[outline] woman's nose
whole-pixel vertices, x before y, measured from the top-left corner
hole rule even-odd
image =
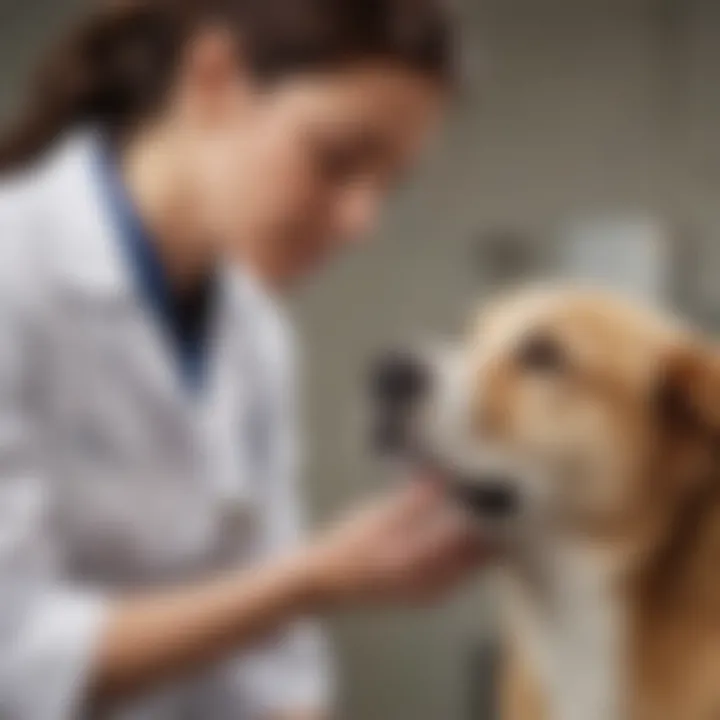
[[[382,200],[380,192],[369,183],[356,186],[348,190],[340,205],[337,220],[337,236],[345,238],[349,241],[356,242],[366,237],[374,230],[378,220]]]

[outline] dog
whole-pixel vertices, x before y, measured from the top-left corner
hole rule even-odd
[[[383,358],[372,373],[377,443],[383,451],[436,473],[488,534],[502,544],[503,650],[500,698],[502,720],[718,720],[720,716],[720,350],[683,322],[609,292],[585,287],[535,287],[501,297],[482,309],[464,338],[444,349],[394,351]]]

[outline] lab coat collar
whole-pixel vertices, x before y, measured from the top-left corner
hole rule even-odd
[[[131,273],[123,254],[121,240],[109,215],[96,174],[101,140],[100,133],[86,129],[66,137],[51,154],[40,172],[46,181],[47,197],[50,206],[48,215],[53,224],[48,229],[54,238],[56,257],[60,278],[68,287],[96,299],[121,299],[131,297],[134,291]]]
[[[132,272],[123,250],[123,242],[111,217],[97,175],[96,163],[102,152],[103,138],[97,130],[86,128],[71,134],[59,143],[39,171],[47,193],[49,231],[54,241],[52,249],[62,282],[75,293],[94,301],[125,303],[136,301],[137,295]],[[262,317],[271,317],[281,335],[292,335],[291,326],[283,300],[259,278],[238,263],[229,260],[221,265],[222,292],[228,301],[234,318],[246,319],[247,309],[262,307]]]

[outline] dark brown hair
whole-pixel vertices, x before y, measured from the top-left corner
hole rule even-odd
[[[259,80],[269,82],[289,74],[331,69],[369,60],[400,64],[444,83],[451,80],[453,72],[453,52],[449,18],[443,0],[128,0],[107,4],[96,10],[51,52],[40,68],[24,111],[6,134],[0,138],[0,170],[15,169],[37,158],[60,134],[78,125],[95,124],[113,133],[126,132],[158,109],[171,86],[182,49],[193,32],[206,23],[221,22],[237,34],[246,64]]]

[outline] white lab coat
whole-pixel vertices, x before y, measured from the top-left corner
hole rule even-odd
[[[82,716],[89,667],[114,593],[167,586],[256,562],[299,541],[300,525],[295,484],[292,348],[288,328],[274,301],[243,273],[228,270],[223,279],[220,316],[205,387],[195,396],[185,390],[158,324],[137,293],[91,171],[97,140],[85,131],[64,141],[32,172],[0,186],[0,717],[4,720],[73,720]],[[329,698],[329,666],[316,630],[304,626],[290,629],[266,643],[190,680],[134,701],[110,717],[137,720],[243,720],[294,707],[322,706]]]

